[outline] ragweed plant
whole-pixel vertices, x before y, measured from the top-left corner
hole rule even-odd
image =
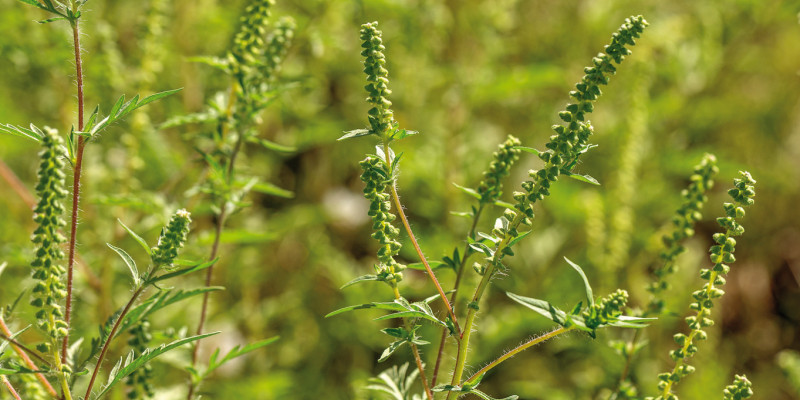
[[[738,220],[745,216],[745,207],[753,204],[755,195],[754,186],[756,182],[748,172],[740,172],[741,177],[734,180],[734,187],[727,192],[734,201],[724,203],[725,216],[717,218],[717,222],[724,231],[713,235],[715,245],[710,248],[710,258],[714,267],[700,270],[700,277],[706,282],[701,289],[691,293],[694,300],[689,307],[695,313],[685,318],[690,330],[688,334],[678,333],[673,337],[679,348],[670,352],[670,358],[676,363],[671,371],[659,374],[658,388],[660,393],[654,400],[677,400],[678,396],[673,391],[673,387],[684,378],[694,372],[695,368],[686,362],[698,352],[698,342],[708,339],[705,329],[715,324],[711,316],[711,311],[714,306],[714,301],[725,294],[719,287],[726,283],[724,276],[730,272],[730,266],[735,260],[734,254],[736,243],[735,237],[741,236],[744,232],[744,228]],[[746,398],[739,393],[725,398]],[[727,388],[725,396],[729,396]],[[735,393],[741,392],[736,388]]]
[[[251,0],[241,17],[239,29],[224,57],[197,57],[193,59],[216,68],[230,77],[230,86],[228,92],[219,94],[203,112],[174,118],[162,126],[166,128],[195,123],[209,124],[214,127],[190,138],[206,164],[206,175],[191,191],[208,195],[214,216],[214,237],[208,260],[218,259],[221,238],[228,218],[246,207],[245,197],[252,191],[288,198],[293,197],[292,193],[268,182],[260,182],[256,176],[239,176],[236,165],[247,144],[281,153],[292,153],[294,149],[259,136],[258,127],[261,122],[261,114],[283,87],[277,77],[294,37],[295,23],[290,17],[284,17],[272,25],[270,21],[271,10],[275,0]],[[228,360],[273,342],[277,339],[271,338],[237,349],[220,360],[216,359],[218,353],[213,354],[204,372],[197,369],[199,346],[195,346],[189,371],[191,375],[187,400],[194,398],[196,390],[209,373]],[[203,334],[209,310],[209,297],[207,292],[204,296],[196,331],[198,335]],[[211,287],[213,280],[213,266],[206,271],[205,286]]]
[[[514,255],[512,247],[532,232],[520,229],[533,223],[533,204],[549,196],[551,187],[562,175],[597,185],[595,178],[573,172],[581,156],[593,147],[588,141],[594,130],[586,117],[594,108],[594,103],[601,93],[600,86],[608,83],[616,68],[631,51],[626,46],[632,46],[647,24],[641,16],[627,19],[605,50],[592,60],[594,64],[584,70],[586,74],[570,94],[573,100],[559,116],[565,124],[556,125],[545,152],[522,146],[518,139],[511,137],[501,145],[477,189],[460,187],[479,201],[466,216],[473,219],[466,248],[459,253],[458,248],[441,263],[457,271],[456,286],[451,299],[447,297],[415,238],[398,197],[397,186],[400,156],[395,154],[390,146],[393,142],[417,133],[399,128],[391,107],[388,73],[384,43],[376,22],[362,25],[360,33],[365,73],[367,77],[368,128],[348,132],[339,140],[374,135],[378,140],[375,153],[361,162],[362,178],[366,185],[364,192],[370,203],[369,215],[373,218],[373,237],[379,241],[377,274],[361,276],[349,284],[368,281],[382,281],[392,287],[394,302],[375,302],[339,309],[328,316],[351,310],[376,308],[395,312],[378,319],[403,318],[402,327],[382,330],[396,339],[384,352],[379,361],[383,361],[402,344],[408,343],[415,360],[424,395],[432,400],[435,392],[447,392],[448,399],[454,392],[460,395],[470,393],[485,399],[492,398],[477,388],[486,373],[507,359],[540,342],[572,330],[583,330],[593,337],[598,329],[609,326],[641,328],[646,320],[622,315],[629,295],[621,289],[604,298],[595,299],[588,281],[580,267],[567,260],[585,280],[587,304],[580,302],[569,312],[562,311],[545,301],[509,294],[512,299],[561,325],[559,329],[528,341],[503,355],[465,380],[464,374],[471,335],[474,331],[482,297],[493,278],[507,270],[505,257]],[[399,218],[426,272],[438,293],[423,301],[413,303],[401,296],[398,285],[404,266],[393,259],[400,247],[394,213]],[[514,205],[501,201],[501,182],[522,151],[536,154],[545,164],[541,169],[529,171],[530,180],[522,183],[522,191],[513,192]],[[430,385],[417,347],[429,343],[417,335],[420,321],[429,321],[444,328]],[[480,281],[466,308],[466,317],[458,318],[455,311],[458,289],[468,258],[482,254],[484,259],[472,266]],[[457,344],[455,365],[450,384],[434,386],[445,350],[448,336]],[[480,215],[494,205],[506,207],[489,233],[477,232]],[[440,298],[445,309],[444,320],[437,317],[428,304]],[[403,377],[403,382],[395,382],[395,387],[402,386],[408,395],[409,379]],[[383,382],[389,377],[400,374],[381,375]]]

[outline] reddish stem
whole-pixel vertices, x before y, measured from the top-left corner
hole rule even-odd
[[[67,356],[67,352],[69,345],[69,329],[71,322],[73,279],[73,273],[75,261],[75,254],[78,212],[80,196],[80,184],[83,156],[85,145],[85,136],[79,135],[76,152],[76,159],[74,167],[72,197],[72,208],[71,223],[69,245],[69,256],[67,270],[67,290],[64,320],[68,328],[68,333],[62,340],[61,358],[65,364],[68,364]],[[84,104],[83,81],[80,41],[79,23],[77,19],[72,23],[76,71],[76,76],[78,103],[78,131],[82,133],[84,126]]]
[[[12,343],[11,346],[18,355],[31,370],[38,370],[38,369],[32,360],[22,348]],[[52,397],[57,398],[58,394],[47,380],[42,373],[35,373],[36,377]],[[11,337],[12,334],[0,315],[0,331],[7,337]]]
[[[21,400],[20,396],[19,395],[5,376],[0,376],[1,379],[3,384],[5,385],[7,389],[16,400]]]

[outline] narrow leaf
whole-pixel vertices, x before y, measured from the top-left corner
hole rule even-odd
[[[146,97],[139,101],[136,108],[139,108],[150,103],[161,99],[176,93],[182,90],[182,88],[175,89],[166,91],[154,94]]]
[[[26,138],[39,142],[41,139],[42,135],[33,130],[9,124],[0,124],[0,132],[4,132],[12,135]]]
[[[437,261],[429,261],[429,265],[432,270],[435,270],[444,268],[449,269],[453,267],[443,262]],[[421,262],[409,264],[408,263],[407,268],[413,269],[415,270],[426,271],[425,265]]]
[[[372,134],[372,131],[367,129],[355,129],[357,130],[346,131],[344,135],[337,139],[337,141],[340,141],[348,139],[353,138],[364,136],[366,136]]]
[[[516,149],[533,154],[538,156],[541,153],[537,149],[529,147],[521,146],[515,146],[512,148]]]
[[[473,197],[476,199],[480,200],[481,199],[481,195],[474,189],[461,186],[455,183],[452,184],[464,192]]]
[[[297,151],[297,147],[282,145],[265,139],[254,137],[249,137],[246,139],[250,142],[258,144],[267,149],[281,153],[292,153]]]
[[[597,180],[589,175],[584,175],[572,173],[564,171],[561,172],[564,172],[569,177],[576,180],[588,183],[594,185],[602,185]]]
[[[532,230],[529,230],[518,235],[513,239],[510,241],[507,247],[511,247],[518,243],[520,241],[527,236],[532,233]]]
[[[134,282],[134,284],[137,288],[140,284],[140,278],[139,274],[138,269],[135,262],[128,253],[124,251],[124,250],[109,243],[107,243],[107,246],[116,252],[122,259],[128,267],[132,275]]]
[[[565,257],[563,258],[578,272],[582,279],[584,283],[585,287],[585,293],[590,307],[594,305],[593,292],[590,284],[584,272],[581,267],[574,263],[570,260]]]
[[[151,249],[144,239],[137,234],[131,229],[124,224],[119,218],[118,222],[135,241],[140,244],[140,245],[145,251],[149,255],[151,255]]]
[[[344,289],[345,288],[361,282],[370,281],[375,281],[379,280],[378,276],[376,275],[364,275],[359,277],[352,280],[341,287],[340,289]]]
[[[253,185],[250,189],[253,191],[278,197],[290,199],[294,197],[294,193],[291,191],[278,187],[278,186],[268,182],[260,182]]]
[[[206,269],[212,266],[218,259],[218,258],[211,261],[197,265],[192,267],[181,269],[154,277],[145,282],[145,284],[153,284],[160,281],[176,277],[195,272]]]
[[[181,339],[154,349],[145,350],[139,357],[133,358],[130,356],[134,353],[130,353],[126,360],[119,369],[113,371],[107,383],[95,398],[96,399],[100,398],[112,388],[117,383],[148,362],[167,352],[183,345],[209,337],[217,334],[220,332],[214,332]]]

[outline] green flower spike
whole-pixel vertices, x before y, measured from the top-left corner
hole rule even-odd
[[[676,364],[671,372],[659,374],[658,388],[662,394],[654,400],[678,400],[677,396],[671,391],[674,384],[693,372],[695,368],[685,362],[698,351],[696,341],[705,340],[707,335],[703,329],[715,324],[711,317],[711,310],[714,305],[713,301],[723,295],[724,291],[718,288],[726,283],[724,277],[730,270],[729,264],[735,262],[734,254],[736,243],[734,236],[741,236],[744,232],[744,227],[736,220],[745,216],[744,207],[753,204],[755,195],[754,186],[756,182],[748,172],[740,172],[741,178],[734,179],[734,187],[727,192],[733,198],[733,203],[723,203],[726,216],[717,219],[717,223],[725,229],[725,233],[717,233],[712,236],[716,244],[710,248],[710,257],[714,267],[710,269],[702,269],[699,276],[707,282],[702,289],[692,293],[694,301],[689,307],[696,312],[685,319],[691,330],[689,334],[678,333],[673,337],[679,348],[670,352],[670,356]]]
[[[741,400],[749,398],[754,394],[751,388],[751,382],[744,375],[742,376],[736,375],[733,384],[726,387],[723,392],[723,400]]]
[[[34,271],[33,276],[38,281],[34,287],[32,305],[38,309],[36,315],[38,326],[50,336],[54,341],[67,335],[67,324],[62,320],[63,314],[61,302],[66,296],[66,287],[62,280],[66,270],[59,262],[64,258],[64,253],[59,245],[65,242],[65,238],[59,233],[59,229],[67,225],[63,219],[64,207],[62,202],[68,193],[64,188],[65,184],[64,164],[65,154],[62,140],[53,129],[45,128],[41,143],[43,148],[40,154],[41,161],[38,175],[39,179],[36,188],[39,201],[34,210],[34,220],[38,225],[33,234],[32,241],[38,246],[32,266]]]
[[[189,212],[184,209],[179,209],[172,217],[167,226],[163,228],[156,247],[152,248],[151,258],[155,267],[158,268],[163,267],[170,268],[179,251],[183,246],[187,238],[191,221]]]
[[[269,40],[269,44],[266,47],[264,54],[262,70],[263,75],[268,79],[272,79],[278,72],[291,44],[293,38],[296,25],[293,19],[289,17],[284,17],[279,20]]]
[[[623,313],[623,309],[627,303],[628,299],[628,294],[625,290],[619,289],[617,291],[598,301],[582,313],[586,327],[593,330],[601,326],[610,324],[616,322]]]
[[[681,194],[684,200],[673,219],[674,230],[663,238],[665,249],[660,256],[663,262],[662,266],[655,271],[657,281],[649,285],[647,289],[652,295],[647,311],[647,315],[658,315],[662,313],[664,308],[664,300],[660,297],[661,293],[670,288],[665,278],[675,271],[675,262],[677,258],[685,249],[681,244],[682,241],[695,235],[694,224],[702,218],[701,210],[708,199],[705,193],[712,188],[714,183],[713,178],[720,171],[716,165],[716,158],[710,154],[706,154],[700,164],[696,166],[690,179],[691,183]]]
[[[525,193],[516,192],[514,197],[517,202],[516,209],[529,219],[533,217],[532,204],[550,194],[549,190],[551,183],[557,181],[562,172],[569,174],[577,163],[579,156],[593,147],[588,144],[588,140],[592,133],[592,126],[586,119],[586,115],[593,111],[593,103],[601,94],[600,85],[608,85],[610,77],[617,72],[614,63],[619,64],[632,52],[625,45],[633,46],[648,23],[640,16],[627,18],[618,31],[612,35],[611,44],[605,46],[605,53],[601,53],[592,59],[594,65],[585,68],[585,75],[570,94],[574,101],[567,105],[566,109],[558,114],[565,123],[561,125],[554,125],[552,129],[557,133],[550,137],[550,142],[546,144],[547,150],[539,153],[539,158],[546,163],[542,169],[529,171],[529,176],[533,179],[522,184]]]
[[[370,133],[378,135],[385,144],[389,141],[397,124],[393,117],[393,112],[389,107],[393,104],[387,99],[391,92],[388,88],[388,71],[385,67],[386,62],[384,53],[385,47],[382,43],[382,32],[377,29],[378,23],[374,22],[361,25],[360,38],[363,42],[361,55],[366,58],[364,71],[367,76],[368,83],[365,87],[368,93],[367,101],[374,106],[369,111]]]
[[[391,211],[390,195],[386,191],[391,181],[384,168],[385,162],[376,156],[369,156],[359,163],[363,170],[361,179],[365,184],[364,195],[370,202],[370,208],[368,214],[372,219],[374,232],[371,236],[379,242],[381,247],[378,251],[379,264],[375,266],[378,280],[386,282],[394,288],[403,277],[401,272],[407,267],[394,260],[402,246],[399,240],[399,229],[391,224],[396,217]]]
[[[264,50],[265,44],[264,38],[267,32],[268,20],[270,13],[269,8],[274,5],[274,0],[252,0],[246,8],[245,12],[241,20],[239,32],[235,35],[231,52],[229,57],[232,70],[235,76],[246,72],[249,67],[258,63]]]
[[[502,193],[502,179],[508,175],[513,164],[519,157],[520,150],[514,147],[520,146],[521,142],[516,137],[509,135],[505,142],[500,145],[498,150],[493,155],[493,159],[489,167],[489,170],[484,172],[483,179],[476,190],[481,196],[480,203],[487,204],[493,203],[498,200]]]
[[[139,399],[147,399],[151,398],[155,395],[153,386],[150,382],[153,376],[153,370],[150,363],[146,363],[140,368],[135,370],[127,377],[126,382],[130,389],[126,396],[131,400]],[[147,348],[148,344],[152,339],[150,331],[150,322],[145,319],[140,321],[129,330],[131,337],[128,341],[128,345],[135,351],[134,356],[140,357]]]

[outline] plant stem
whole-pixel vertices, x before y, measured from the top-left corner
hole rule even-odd
[[[1,377],[0,375],[0,381],[5,385],[7,389],[16,400],[21,400],[20,396],[19,395],[5,376],[6,375],[2,375]]]
[[[84,399],[90,399],[91,391],[106,354],[109,346],[115,335],[121,323],[140,294],[142,293],[146,286],[140,286],[134,293],[129,301],[126,305],[113,326],[104,344],[100,353],[85,394]]]
[[[543,342],[561,334],[574,330],[576,328],[574,325],[568,328],[561,327],[544,335],[532,339],[505,353],[505,354],[488,364],[480,370],[467,379],[466,382],[470,382],[483,375],[504,361],[514,356],[530,347]]]
[[[457,338],[461,331],[456,317],[453,311],[452,307],[435,275],[422,251],[410,226],[399,198],[395,183],[391,183],[391,195],[405,229],[415,249],[429,276],[435,285],[453,323],[456,330]],[[390,166],[391,160],[389,160],[389,146],[385,141],[383,145],[387,168],[391,168]]]
[[[26,353],[32,356],[47,366],[48,368],[53,369],[53,365],[49,362],[41,355],[35,351],[25,346],[17,341],[6,335],[0,332],[0,338],[10,343],[14,346],[18,347]]]
[[[216,259],[226,216],[226,207],[227,199],[223,199],[215,225],[215,235],[214,240],[209,258],[209,261]],[[240,132],[231,155],[227,169],[227,179],[229,186],[233,181],[233,177],[235,169],[235,162],[243,144],[244,140],[244,135]],[[238,84],[234,83],[231,88],[226,109],[226,121],[222,125],[223,137],[228,133],[228,123],[233,113],[233,108],[236,101],[236,96]],[[203,331],[208,309],[209,292],[203,294],[200,319],[198,323],[197,335],[201,335]],[[195,367],[199,353],[199,341],[193,346],[191,366]],[[206,272],[205,285],[207,287],[211,286],[214,265],[211,265]],[[191,400],[193,396],[195,388],[190,378],[187,400]]]
[[[410,343],[415,360],[415,362],[420,373],[421,381],[426,394],[429,400],[435,399],[428,383],[417,345],[410,342]],[[397,286],[393,286],[393,291],[396,299],[400,299],[401,297]],[[407,319],[403,318],[404,328],[410,332],[410,328]]]
[[[460,283],[464,274],[465,265],[470,253],[469,239],[465,245],[465,246],[457,273],[456,279],[450,301],[452,304],[456,304],[457,296]],[[431,385],[435,387],[444,352],[444,348],[446,344],[446,340],[449,332],[446,328],[443,328],[431,381]],[[472,225],[469,232],[468,237],[474,239],[477,225],[485,205],[484,203],[480,203],[479,207],[474,216],[473,219]]]
[[[67,325],[67,331],[69,331],[71,321],[73,280],[73,273],[75,261],[75,256],[76,238],[78,219],[78,209],[80,197],[80,185],[83,156],[85,145],[85,139],[83,135],[79,135],[76,152],[76,159],[74,167],[72,195],[72,209],[70,234],[69,243],[69,256],[67,270],[67,289],[64,320]],[[76,68],[76,76],[78,103],[78,131],[83,131],[84,125],[84,104],[83,81],[80,41],[79,21],[75,19],[72,24],[73,37]],[[62,340],[61,358],[66,362],[67,358],[67,352],[69,345],[69,333]]]
[[[458,350],[456,361],[456,365],[450,385],[457,385],[461,380],[466,363],[467,352],[475,318],[479,308],[480,301],[491,278],[495,271],[496,265],[500,262],[500,258],[504,250],[512,240],[512,236],[506,234],[503,239],[496,247],[493,259],[488,264],[484,274],[476,289],[469,307],[468,313]],[[513,231],[521,224],[524,218],[524,213],[517,213],[516,217],[509,224],[508,231]],[[449,399],[452,392],[448,392],[447,399]]]
[[[36,370],[38,369],[26,352],[20,347],[12,343],[12,348],[31,370]],[[57,398],[58,394],[44,376],[42,373],[34,373],[37,379],[52,397]],[[10,337],[12,334],[4,321],[3,317],[0,314],[0,329],[5,337]]]

